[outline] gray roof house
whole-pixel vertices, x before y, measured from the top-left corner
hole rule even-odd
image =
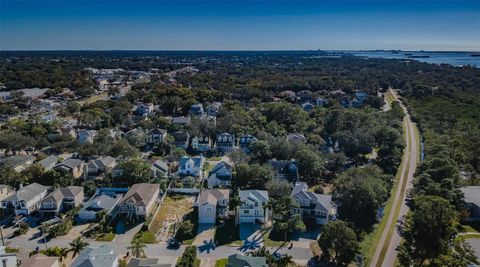
[[[231,185],[232,173],[232,166],[227,163],[223,161],[220,161],[209,173],[209,175],[207,179],[209,189],[210,188],[221,186],[225,186],[227,187]]]
[[[250,152],[249,145],[257,141],[257,138],[251,135],[245,135],[241,137],[240,137],[238,141],[239,148],[240,148],[243,152],[248,153]]]
[[[161,258],[132,258],[128,263],[128,267],[172,267],[176,266],[176,264],[175,257],[162,256]]]
[[[178,125],[185,126],[189,125],[191,121],[191,118],[189,116],[185,117],[186,116],[181,116],[179,117],[172,117],[171,119],[171,123],[174,124]]]
[[[238,217],[240,223],[265,223],[268,218],[268,211],[266,205],[269,199],[268,192],[264,190],[240,190],[239,193],[241,204],[238,209]]]
[[[175,146],[178,147],[185,149],[188,147],[190,134],[186,131],[178,131],[171,134],[175,141]]]
[[[195,204],[198,208],[198,222],[201,223],[215,224],[217,216],[228,217],[229,193],[229,189],[214,189],[212,190],[204,190],[199,196]]]
[[[59,159],[58,157],[54,155],[51,155],[39,161],[38,164],[40,164],[44,169],[48,171],[49,170],[53,169],[56,165]]]
[[[118,204],[118,213],[123,214],[130,218],[136,218],[137,220],[146,219],[148,215],[152,213],[156,207],[156,203],[158,199],[160,191],[159,184],[139,183],[138,184],[134,184],[122,198]]]
[[[161,160],[157,160],[153,162],[150,168],[151,172],[151,176],[155,178],[161,175],[165,177],[167,177],[169,174],[169,167],[167,163],[165,161]]]
[[[287,140],[290,142],[300,142],[305,143],[307,141],[305,136],[303,134],[293,133],[292,134],[288,134],[287,136]]]
[[[88,176],[97,176],[103,173],[106,173],[112,170],[116,165],[116,159],[110,156],[103,156],[105,157],[100,157],[91,161],[87,164],[86,163],[86,168]]]
[[[471,221],[480,221],[480,186],[467,186],[460,188],[460,189],[464,195],[464,199],[463,199],[469,212],[469,217],[464,220]]]
[[[216,117],[219,111],[222,104],[223,103],[218,102],[214,102],[207,106],[206,111],[208,116]]]
[[[165,129],[155,128],[148,131],[148,132],[146,136],[146,143],[153,145],[157,145],[165,141],[165,139],[167,136],[167,130]]]
[[[237,253],[238,254],[230,255],[228,259],[226,266],[229,267],[268,267],[265,257],[256,257],[244,256]]]
[[[93,143],[94,139],[94,138],[97,134],[97,131],[95,130],[91,130],[82,129],[78,130],[77,138],[79,143],[82,144],[91,143],[89,144]]]
[[[115,267],[119,266],[118,257],[117,253],[115,253],[112,247],[105,244],[98,247],[88,247],[81,251],[76,259],[72,263],[71,267]]]
[[[293,159],[289,161],[287,160],[279,160],[273,159],[268,161],[268,163],[272,168],[274,172],[274,179],[283,180],[287,181],[288,182],[295,182],[297,181],[299,177],[298,168],[297,162]]]
[[[83,207],[78,214],[76,219],[80,222],[88,222],[96,220],[96,213],[103,210],[108,214],[110,214],[122,198],[122,194],[118,194],[109,192],[103,192],[98,194],[97,194],[90,199]]]
[[[33,164],[35,157],[31,155],[14,155],[7,158],[6,159],[4,163],[5,165],[10,167],[14,169],[16,172],[20,172],[24,170],[29,166]]]
[[[13,210],[16,215],[28,215],[35,211],[37,211],[40,206],[40,201],[48,194],[49,187],[41,185],[37,183],[33,183],[23,187],[21,186],[19,190],[17,190],[15,194],[2,200],[2,208],[8,212]]]
[[[297,208],[292,208],[292,213],[301,215],[308,218],[314,219],[317,224],[326,224],[332,215],[336,215],[336,208],[332,201],[332,195],[318,194],[308,191],[308,184],[301,182],[297,182],[294,187],[291,193],[291,197],[298,203],[299,207]]]
[[[226,153],[233,151],[235,147],[235,137],[233,134],[227,133],[226,132],[224,133],[218,134],[216,140],[216,144],[217,150],[221,152]]]
[[[59,169],[68,172],[73,175],[73,177],[78,178],[79,178],[83,175],[84,171],[84,161],[79,159],[70,158],[60,163],[55,166],[55,169]]]
[[[79,186],[66,186],[68,187],[59,188],[55,190],[41,200],[40,205],[40,213],[44,216],[49,216],[47,215],[55,216],[60,213],[81,205],[84,197],[84,192],[83,187]]]
[[[194,104],[190,107],[189,114],[192,116],[204,116],[205,114],[205,112],[202,104],[201,103],[198,103]]]

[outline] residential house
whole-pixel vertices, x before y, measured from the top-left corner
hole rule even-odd
[[[4,164],[12,168],[17,172],[21,172],[26,169],[34,163],[35,157],[31,155],[14,155],[7,158],[6,159]]]
[[[96,130],[92,130],[80,129],[79,131],[78,129],[77,139],[80,144],[92,144],[96,135],[97,135],[97,131]]]
[[[298,166],[296,161],[292,159],[293,160],[279,160],[273,159],[268,161],[268,163],[272,168],[274,172],[274,179],[280,180],[284,180],[290,182],[295,182],[299,179]]]
[[[153,212],[157,202],[160,192],[160,188],[158,184],[138,183],[140,184],[134,184],[124,196],[118,204],[118,213],[126,216],[130,218],[134,218],[138,220],[144,220]]]
[[[308,112],[312,112],[315,107],[312,103],[308,102],[304,102],[306,103],[302,103],[301,106],[304,111]]]
[[[326,105],[327,103],[328,105],[328,101],[326,99],[319,97],[316,100],[315,98],[315,103],[317,106],[321,106],[322,107]]]
[[[7,253],[6,251],[6,247],[4,246],[0,246],[0,262],[2,263],[2,267],[17,267],[17,257],[16,253]],[[22,261],[22,266],[24,266],[23,263]]]
[[[73,128],[69,127],[65,127],[63,128],[59,128],[52,132],[47,134],[47,137],[50,142],[58,140],[62,138],[69,138],[73,139],[77,138],[77,134]]]
[[[226,264],[226,267],[268,267],[267,260],[266,262],[266,257],[260,257],[246,256],[236,253],[237,254],[230,255]]]
[[[466,205],[465,205],[468,210],[469,214],[468,218],[464,219],[467,221],[480,221],[480,186],[466,186],[459,189],[463,192],[464,197],[463,199]]]
[[[26,257],[22,259],[21,266],[24,267],[59,267],[64,266],[59,263],[59,257],[56,257],[46,256],[40,253],[39,254],[35,254],[30,257]]]
[[[181,176],[185,176],[202,177],[203,168],[204,162],[204,158],[201,156],[187,157],[189,156],[182,156],[184,157],[180,158],[179,163],[178,174]]]
[[[325,224],[329,221],[330,217],[336,215],[336,209],[332,202],[332,195],[321,194],[317,194],[313,192],[308,191],[308,184],[301,182],[297,182],[294,187],[291,193],[291,197],[300,206],[292,209],[292,214],[299,214],[305,218],[310,218],[314,220],[317,224]]]
[[[150,168],[151,172],[151,177],[154,178],[161,176],[167,178],[170,173],[168,164],[165,161],[161,160],[157,160],[153,162]]]
[[[199,137],[196,136],[192,138],[192,144],[191,142],[192,149],[196,152],[197,152],[201,153],[209,151],[211,148],[211,142],[210,137],[207,136]]]
[[[85,166],[87,175],[90,176],[97,176],[101,174],[109,173],[116,165],[117,164],[116,159],[110,156],[106,156],[104,157],[100,157],[96,159],[92,160],[87,164]]]
[[[83,187],[79,186],[66,186],[68,187],[59,188],[55,190],[48,195],[40,201],[40,213],[44,216],[57,216],[59,213],[64,212],[76,207],[80,206],[84,198],[84,192]]]
[[[88,267],[92,266],[97,267],[119,267],[119,259],[117,254],[111,246],[105,244],[98,247],[91,246],[86,248],[80,252],[76,259],[72,263],[71,267]]]
[[[238,143],[240,149],[244,152],[248,154],[250,151],[249,147],[250,145],[251,144],[257,141],[257,140],[254,136],[250,135],[245,135],[241,137],[240,136]]]
[[[292,134],[288,134],[287,136],[287,140],[290,142],[299,142],[306,143],[306,138],[303,134],[293,133]]]
[[[152,113],[154,112],[154,107],[153,103],[138,103],[136,106],[135,111],[135,115],[140,116],[147,116]]]
[[[221,186],[227,187],[231,185],[232,175],[232,166],[231,166],[227,163],[223,161],[220,161],[209,173],[209,175],[207,179],[208,187],[209,188],[211,188]]]
[[[51,155],[39,161],[38,164],[46,171],[53,169],[57,164],[59,159],[58,157],[54,155]]]
[[[183,116],[178,116],[180,117],[172,117],[171,119],[171,123],[175,125],[184,126],[186,126],[190,124],[191,123],[191,119],[188,115],[187,117]]]
[[[209,116],[216,117],[219,111],[222,104],[223,103],[218,102],[214,102],[207,106],[206,111],[207,115]]]
[[[313,93],[312,91],[308,90],[301,90],[296,93],[296,96],[303,102],[305,102],[311,100]]]
[[[224,132],[226,133],[217,134],[216,144],[217,150],[221,152],[226,153],[233,151],[235,147],[235,136],[232,134]]]
[[[284,99],[288,100],[292,102],[296,100],[296,93],[290,90],[285,90],[280,93],[280,97]]]
[[[60,163],[55,166],[55,169],[62,170],[67,172],[71,174],[74,178],[81,178],[84,172],[84,161],[79,159],[71,158],[68,159]]]
[[[12,187],[8,185],[0,185],[0,201],[1,201],[15,194],[15,189]]]
[[[228,217],[229,195],[229,189],[208,189],[201,192],[195,204],[198,208],[198,217],[199,223],[204,223],[215,224],[217,216],[224,217]]]
[[[352,105],[355,107],[359,107],[363,106],[368,97],[368,94],[364,92],[357,92],[355,93],[355,97],[352,101]]]
[[[189,139],[190,136],[188,132],[186,131],[178,131],[171,134],[173,137],[175,141],[175,146],[180,148],[185,149],[188,147]]]
[[[152,145],[157,145],[163,142],[165,142],[165,140],[167,136],[167,130],[158,128],[155,128],[148,131],[146,138],[146,143]]]
[[[139,128],[135,128],[129,131],[124,134],[125,139],[130,143],[132,143],[140,147],[140,146],[144,146],[148,138],[147,133],[143,129]]]
[[[189,113],[191,116],[196,116],[203,117],[205,114],[205,112],[202,104],[200,103],[195,103],[197,104],[193,104],[190,108]]]
[[[266,206],[267,202],[269,201],[268,192],[263,190],[240,190],[239,193],[241,204],[238,209],[238,217],[239,223],[265,223],[268,219],[268,210]]]
[[[90,199],[87,202],[80,211],[77,216],[77,221],[82,222],[91,222],[96,220],[96,214],[101,211],[108,213],[106,214],[111,214],[117,204],[122,198],[122,194],[111,192],[99,192]]]
[[[24,187],[21,185],[19,189],[16,193],[2,200],[2,209],[5,209],[7,213],[14,211],[16,215],[29,215],[34,212],[37,211],[40,206],[40,201],[48,194],[49,187],[41,185],[37,183],[33,183]]]

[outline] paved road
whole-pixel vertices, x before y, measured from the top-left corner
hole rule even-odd
[[[480,238],[470,238],[465,241],[471,246],[475,253],[475,254],[480,261]]]
[[[381,236],[379,243],[376,248],[374,256],[371,261],[370,267],[374,267],[381,266],[390,267],[394,266],[397,255],[397,251],[396,249],[400,243],[401,239],[397,231],[394,231],[389,242],[387,241],[388,237],[388,232],[392,225],[397,223],[400,219],[408,213],[408,207],[406,204],[406,194],[413,185],[412,183],[418,159],[418,146],[415,129],[415,125],[411,120],[410,116],[407,109],[401,102],[396,92],[390,89],[391,93],[397,101],[399,101],[405,114],[404,123],[406,134],[407,145],[404,151],[403,162],[408,163],[403,165],[400,171],[401,175],[399,178],[399,185],[395,195],[391,211],[388,215],[388,218],[386,226]],[[395,208],[401,205],[398,217],[395,217]],[[402,193],[402,186],[405,185],[406,190]],[[382,248],[384,251],[386,249],[382,257]]]

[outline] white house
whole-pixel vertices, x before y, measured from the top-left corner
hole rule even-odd
[[[204,162],[204,158],[201,156],[187,157],[189,156],[183,156],[179,161],[179,165],[178,174],[182,176],[202,177],[202,174]]]
[[[161,160],[157,160],[153,162],[150,169],[151,171],[151,175],[154,179],[155,178],[159,176],[168,177],[169,173],[169,167],[168,165],[165,161]]]
[[[241,204],[238,209],[238,217],[240,223],[265,223],[268,219],[268,209],[265,207],[269,199],[267,191],[261,190],[240,190],[239,193]]]
[[[209,173],[209,175],[207,179],[208,187],[211,188],[220,186],[224,186],[227,187],[231,185],[232,175],[232,166],[227,163],[223,161],[220,161]]]
[[[211,148],[211,141],[209,137],[207,136],[200,137],[196,136],[192,138],[192,142],[191,145],[193,150],[197,152],[205,152],[210,150]]]
[[[119,261],[118,256],[111,246],[105,244],[98,247],[88,247],[81,251],[75,259],[71,265],[71,267],[85,267],[89,266],[102,267],[119,267]]]
[[[92,197],[82,208],[79,212],[76,219],[80,222],[88,222],[96,220],[96,214],[101,211],[105,211],[107,214],[111,214],[111,213],[117,204],[122,198],[122,194],[118,194],[111,192],[101,192]]]
[[[134,184],[124,196],[118,204],[118,214],[123,214],[130,218],[135,218],[138,220],[145,220],[152,211],[158,198],[160,192],[160,188],[158,184],[138,183],[140,184]]]
[[[28,215],[35,211],[37,211],[40,206],[40,202],[47,194],[49,187],[41,185],[37,183],[32,183],[27,186],[23,187],[21,186],[19,190],[17,190],[15,194],[2,200],[2,208],[8,211],[14,210],[16,215]]]
[[[204,223],[215,224],[217,216],[228,217],[229,194],[229,190],[223,189],[214,189],[212,190],[204,190],[199,196],[196,205],[198,208],[198,215],[199,223]]]
[[[301,182],[297,182],[291,193],[291,196],[293,199],[299,206],[298,208],[293,208],[292,213],[301,215],[305,218],[309,218],[314,219],[317,224],[326,224],[332,216],[336,215],[336,208],[332,201],[332,195],[318,194],[308,191],[308,184]]]

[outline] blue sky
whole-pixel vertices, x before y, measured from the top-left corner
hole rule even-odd
[[[0,0],[0,50],[25,49],[74,49],[87,50],[91,49],[108,50],[114,49],[135,50],[263,50],[348,49],[458,50],[480,51],[480,0],[452,1],[393,1],[389,0],[363,1],[301,1],[163,1],[65,0],[48,1]]]

